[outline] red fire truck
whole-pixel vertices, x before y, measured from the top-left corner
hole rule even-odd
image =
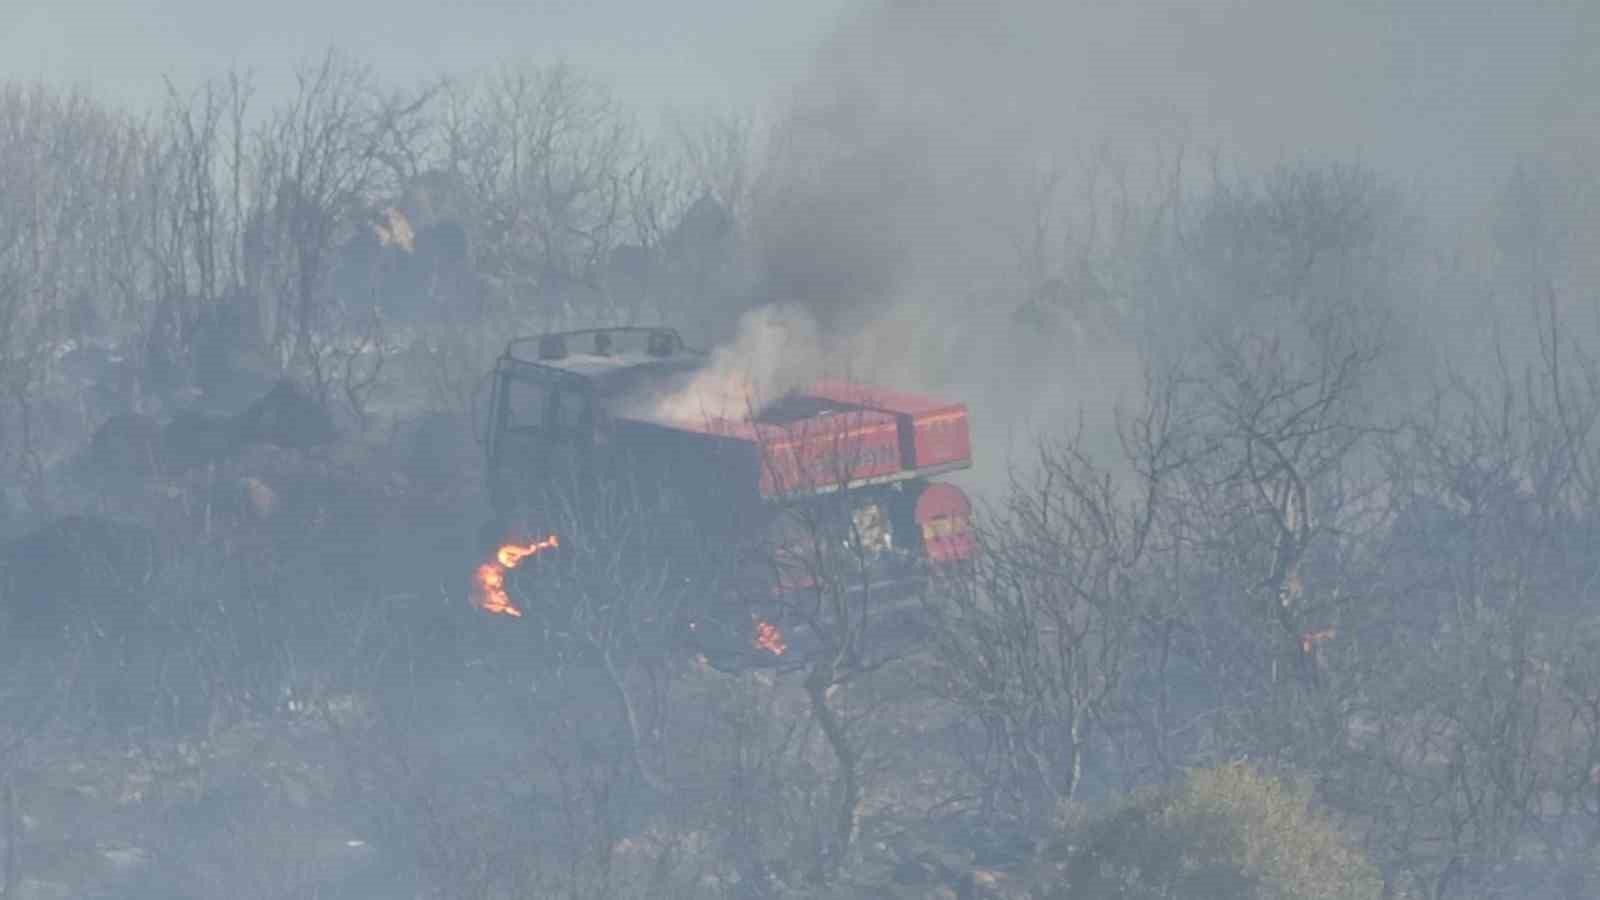
[[[715,376],[709,354],[687,347],[677,332],[668,328],[608,328],[548,334],[511,341],[495,366],[486,435],[488,492],[497,514],[485,537],[491,546],[542,538],[558,529],[541,519],[542,510],[570,509],[584,486],[625,478],[645,491],[666,485],[695,499],[697,526],[743,536],[782,532],[784,520],[828,521],[827,508],[845,536],[903,567],[964,561],[973,551],[969,498],[956,486],[936,478],[972,466],[968,410],[962,403],[840,381],[822,381],[768,400],[750,398],[737,410],[702,408],[692,403],[695,386]],[[780,579],[786,589],[804,585],[803,573]]]

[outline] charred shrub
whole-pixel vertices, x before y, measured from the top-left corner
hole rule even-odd
[[[279,380],[268,393],[250,405],[238,418],[237,427],[241,438],[247,442],[268,444],[292,450],[308,450],[330,444],[337,438],[337,432],[329,414],[316,400],[291,381]]]
[[[195,411],[186,411],[179,414],[162,429],[163,467],[171,474],[226,459],[240,448],[240,433],[232,419]]]
[[[143,590],[161,569],[162,556],[156,534],[145,527],[90,516],[74,515],[62,518],[37,531],[0,546],[0,603],[3,607],[6,638],[20,640],[60,637],[72,630],[119,631],[136,623],[144,609]]]
[[[162,471],[163,443],[162,427],[153,417],[131,413],[114,415],[104,422],[94,433],[87,451],[78,459],[83,473],[103,477],[112,477],[137,479],[156,476]]]
[[[54,707],[69,728],[97,727],[118,732],[143,723],[151,700],[144,662],[156,665],[179,645],[153,626],[153,587],[166,566],[167,555],[156,533],[146,527],[95,517],[74,514],[0,547],[0,670],[37,711]]]
[[[1192,898],[1198,900],[1374,900],[1385,895],[1382,878],[1374,866],[1330,822],[1313,812],[1307,792],[1241,765],[1196,771],[1178,785],[1143,792],[1077,829],[1058,845],[1058,855],[1065,857],[1065,884],[1058,885],[1050,897]]]

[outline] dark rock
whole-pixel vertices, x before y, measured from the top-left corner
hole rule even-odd
[[[142,381],[158,394],[164,394],[185,387],[190,374],[183,323],[177,301],[170,299],[161,303],[144,342]]]
[[[709,193],[703,195],[691,205],[668,238],[668,243],[681,252],[693,252],[716,246],[732,234],[736,223],[731,213]]]
[[[190,338],[194,383],[208,394],[213,393],[215,386],[225,386],[237,377],[241,362],[255,346],[258,340],[257,327],[258,298],[246,291],[232,290],[219,301],[203,306],[195,321]]]
[[[94,377],[88,379],[84,389],[90,408],[100,415],[119,415],[132,412],[140,412],[143,399],[142,371],[138,365],[126,359],[115,358]]]
[[[364,228],[358,230],[340,249],[337,260],[341,271],[365,271],[377,266],[383,254],[384,246],[372,229]]]
[[[100,477],[130,478],[134,479],[152,477],[161,473],[163,468],[163,430],[153,417],[130,413],[112,416],[95,431],[87,451],[79,460],[89,474]]]
[[[906,860],[897,864],[894,868],[892,877],[895,882],[904,885],[922,885],[929,884],[938,879],[939,874],[933,866],[923,860]]]
[[[443,271],[454,271],[464,269],[468,262],[468,241],[465,229],[457,222],[442,222],[423,227],[417,234],[415,243],[417,255],[433,269]]]
[[[457,222],[442,222],[425,226],[416,232],[412,252],[389,247],[383,265],[372,270],[379,275],[377,286],[379,303],[385,314],[403,321],[449,311],[473,295],[471,267],[468,258],[468,238],[465,229]]]
[[[113,416],[96,430],[87,449],[76,461],[77,474],[88,483],[108,486],[173,475],[228,459],[243,446],[239,426],[233,418],[187,410],[162,427],[153,417],[129,413]]]
[[[978,831],[971,836],[972,863],[982,867],[989,868],[1020,864],[1033,856],[1037,851],[1035,839],[1024,830],[1015,828],[996,828]]]
[[[231,418],[192,411],[179,414],[161,430],[161,459],[163,471],[179,472],[224,460],[234,453],[242,443],[237,423]]]
[[[308,450],[332,443],[338,435],[331,417],[321,405],[291,381],[281,379],[267,394],[250,405],[238,419],[238,433],[242,441],[267,444],[293,450]]]
[[[4,622],[3,634],[24,639],[60,635],[72,627],[91,627],[103,632],[138,615],[140,591],[159,573],[162,559],[158,537],[150,529],[97,517],[74,515],[61,518],[35,532],[0,545],[0,615]]]

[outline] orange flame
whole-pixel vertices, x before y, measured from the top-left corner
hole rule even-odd
[[[507,569],[515,568],[524,559],[547,549],[558,547],[558,538],[554,535],[550,535],[545,540],[523,545],[509,544],[501,546],[495,553],[500,565]]]
[[[767,651],[776,656],[782,656],[788,648],[781,631],[777,626],[763,620],[758,620],[756,624],[756,632],[755,645],[759,648]]]
[[[522,613],[511,601],[505,587],[505,572],[517,567],[523,560],[544,550],[559,546],[557,537],[552,534],[545,539],[527,544],[504,544],[495,553],[495,561],[482,564],[476,569],[476,581],[479,589],[476,605],[488,613],[522,617]]]

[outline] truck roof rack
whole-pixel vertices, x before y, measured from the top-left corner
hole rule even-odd
[[[621,363],[655,361],[686,356],[700,357],[706,355],[700,351],[689,348],[675,328],[654,326],[622,326],[546,333],[541,335],[516,338],[508,343],[505,356],[522,361],[558,365],[563,361],[576,356],[615,360]]]

